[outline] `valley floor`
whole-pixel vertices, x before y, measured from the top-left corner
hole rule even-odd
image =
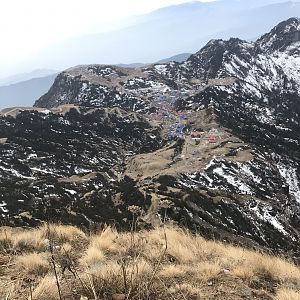
[[[166,225],[153,230],[124,233],[119,233],[110,227],[96,228],[86,233],[75,227],[58,225],[45,225],[39,228],[29,230],[4,227],[0,228],[0,299],[36,299],[40,300],[69,299],[110,299],[114,300],[135,299],[219,299],[234,300],[238,299],[285,300],[300,300],[300,269],[293,264],[279,258],[217,242],[207,241],[198,235],[193,235],[173,225]],[[130,209],[134,212],[134,206]]]

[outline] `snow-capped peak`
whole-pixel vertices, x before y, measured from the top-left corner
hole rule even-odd
[[[300,18],[291,18],[287,20],[280,23],[275,27],[268,33],[262,36],[257,42],[258,48],[262,51],[266,52],[271,53],[275,51],[280,51],[282,52],[295,43],[300,42]]]

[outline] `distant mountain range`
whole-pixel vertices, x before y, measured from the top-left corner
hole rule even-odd
[[[186,61],[192,54],[190,53],[184,53],[176,55],[157,61],[156,63],[160,64],[172,62],[173,61],[181,63],[182,62]],[[154,63],[132,63],[130,64],[117,64],[117,66],[125,68],[138,68],[145,67],[145,66],[153,64]]]
[[[47,68],[60,70],[78,65],[99,63],[104,64],[108,63],[127,68],[134,68],[143,67],[156,61],[160,63],[167,63],[173,60],[179,62],[185,61],[190,55],[187,51],[195,52],[210,39],[226,39],[235,36],[248,41],[255,40],[282,20],[291,17],[300,17],[300,1],[260,0],[247,1],[235,0],[220,0],[218,1],[205,3],[197,1],[163,8],[146,15],[135,17],[132,25],[121,30],[100,34],[89,35],[66,41],[37,54],[27,64],[28,68]],[[53,83],[53,70],[41,69],[27,74],[23,74],[4,79],[0,79],[0,107],[13,106],[11,105],[23,106],[33,105],[34,101],[47,91]],[[175,53],[184,53],[179,55],[171,56]],[[170,57],[166,59],[159,60],[163,57]],[[2,85],[11,85],[6,87]]]
[[[58,72],[57,70],[45,69],[37,69],[27,73],[16,74],[8,77],[2,78],[0,78],[0,87],[3,86],[11,85],[17,83],[27,81],[31,79],[44,77],[49,76],[55,74],[59,73]]]
[[[157,63],[161,64],[168,63],[174,61],[175,61],[180,63],[185,61],[193,54],[189,53],[183,53],[181,54],[180,54],[164,59],[158,61]]]
[[[238,37],[245,40],[254,40],[269,30],[282,20],[292,17],[300,17],[300,1],[289,1],[269,0],[257,1],[220,0],[206,3],[197,1],[174,6],[170,6],[136,18],[131,26],[116,31],[98,34],[89,35],[65,41],[52,47],[36,55],[27,65],[38,67],[48,67],[60,69],[65,69],[74,65],[95,63],[102,64],[115,64],[119,62],[126,63],[138,62],[145,63],[157,61],[162,57],[168,57],[178,53],[195,52],[209,40],[217,38],[226,39],[233,37]]]
[[[10,85],[4,86],[0,86],[0,108],[19,106],[32,106],[35,100],[39,98],[42,95],[47,92],[53,83],[57,74],[54,74],[38,78],[33,78],[28,80],[15,83]]]

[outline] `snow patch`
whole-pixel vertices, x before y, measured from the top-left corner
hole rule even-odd
[[[297,173],[297,169],[290,166],[288,166],[281,164],[277,164],[277,167],[279,171],[281,176],[282,176],[289,187],[289,191],[295,198],[298,203],[300,203],[300,186],[299,179]]]
[[[223,168],[219,167],[215,169],[214,168],[213,173],[218,175],[222,177],[231,185],[237,188],[241,193],[242,194],[251,195],[253,194],[250,188],[244,183],[235,177],[231,175],[225,173]]]

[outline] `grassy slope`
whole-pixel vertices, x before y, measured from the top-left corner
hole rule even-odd
[[[59,299],[53,263],[54,262],[63,299],[112,299],[116,300],[133,299],[245,299],[260,299],[293,300],[300,299],[300,269],[291,263],[278,258],[232,246],[205,240],[201,237],[192,235],[182,229],[169,225],[152,230],[135,233],[118,233],[109,227],[87,234],[76,227],[56,225],[51,225],[29,230],[1,227],[0,232],[0,299],[29,299],[50,300]],[[67,269],[62,275],[62,266],[70,267],[71,271]],[[52,262],[49,244],[53,247],[53,260]]]

